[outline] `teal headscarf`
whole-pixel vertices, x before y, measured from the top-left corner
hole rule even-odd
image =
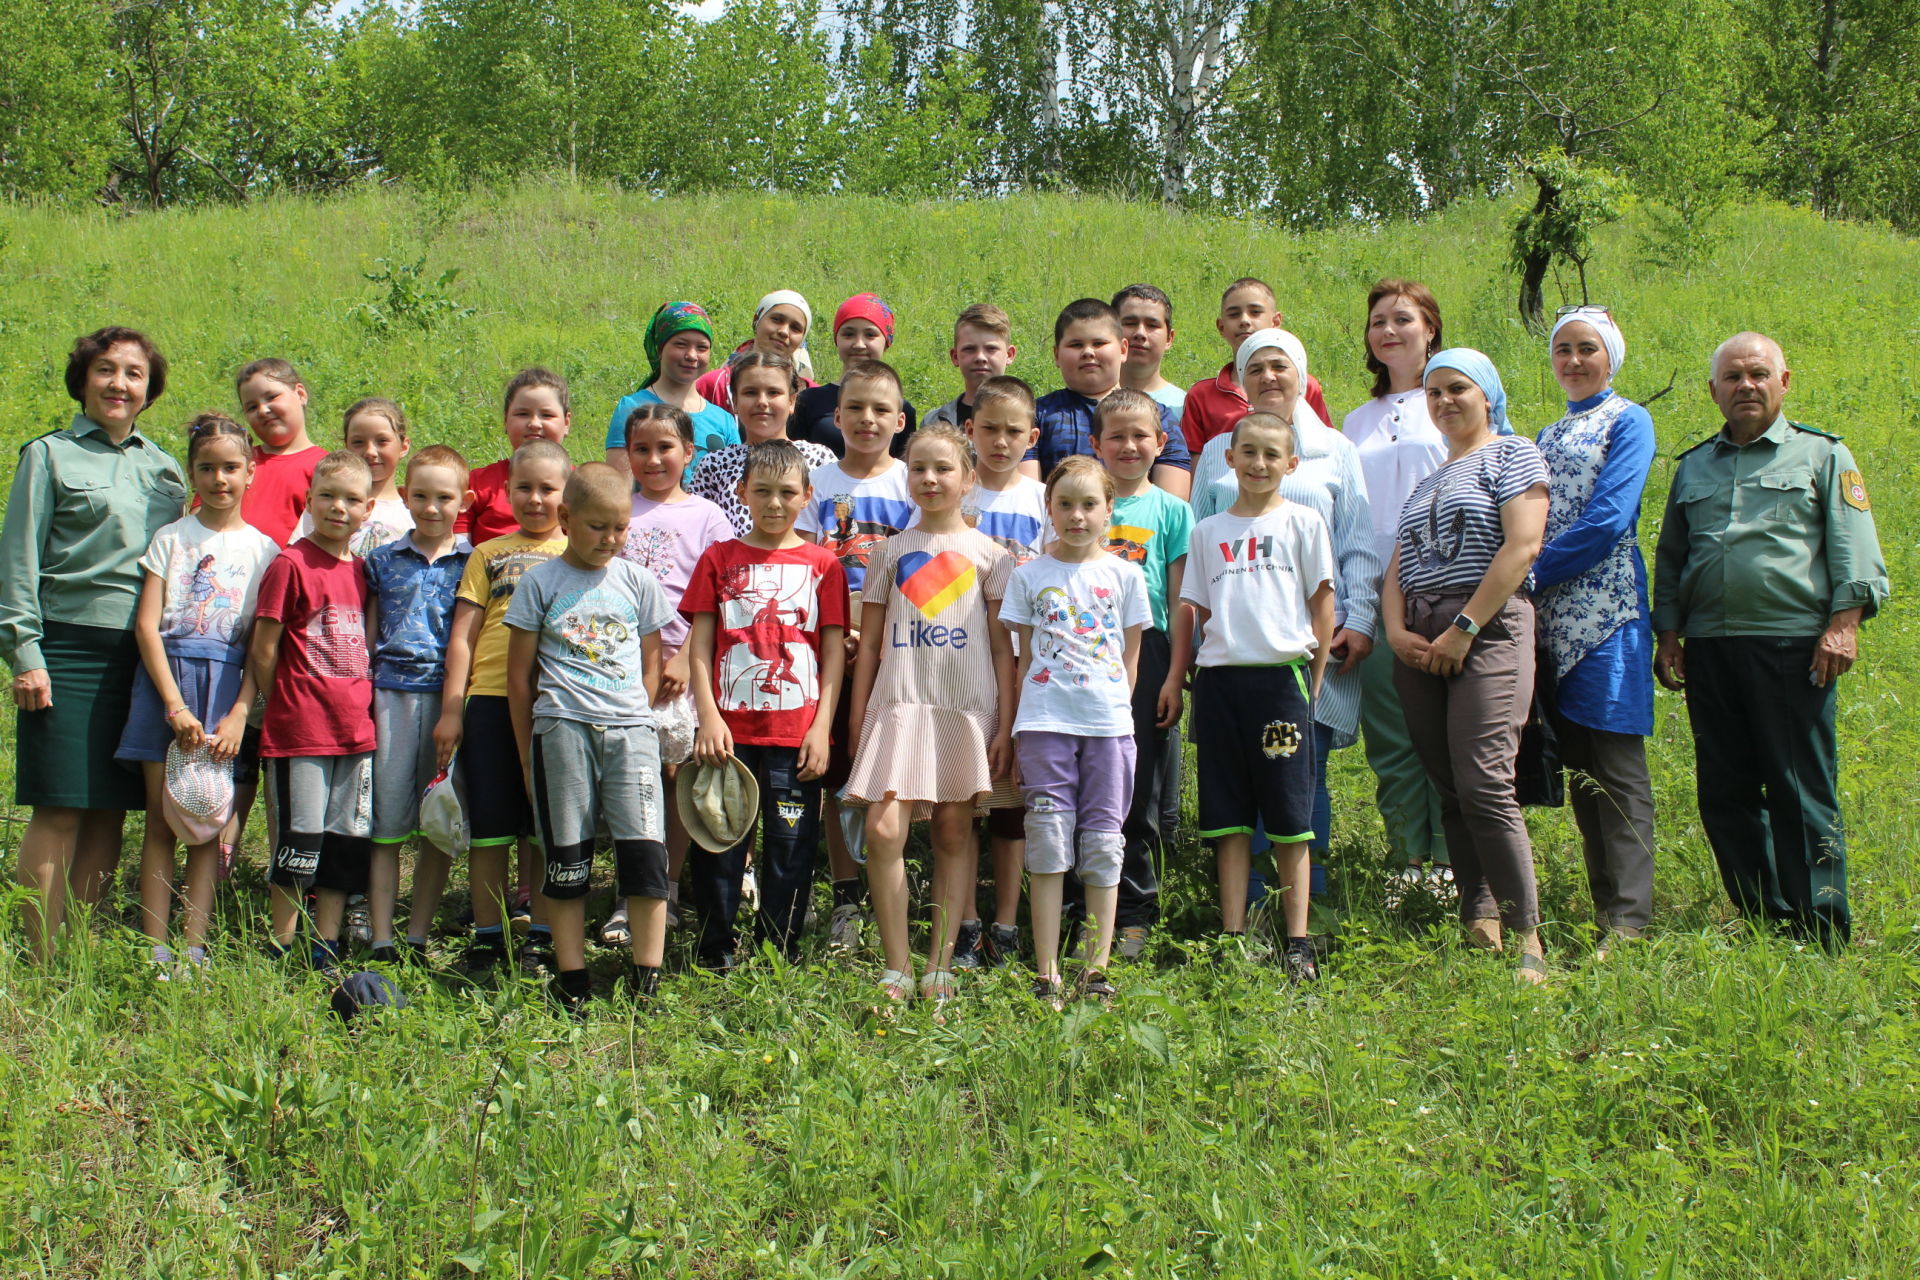
[[[1430,358],[1423,372],[1423,380],[1438,368],[1452,368],[1464,374],[1484,391],[1489,407],[1489,427],[1495,435],[1514,435],[1507,414],[1507,397],[1498,372],[1490,358],[1476,349],[1456,346],[1443,351]]]
[[[715,337],[708,315],[698,304],[688,301],[673,301],[660,306],[650,319],[644,334],[644,350],[651,369],[641,388],[650,387],[659,378],[661,371],[660,357],[665,343],[679,333],[691,331],[703,333],[713,344]]]

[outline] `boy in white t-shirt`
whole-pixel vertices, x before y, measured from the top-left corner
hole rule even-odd
[[[892,442],[905,426],[904,398],[897,372],[881,361],[854,362],[843,373],[834,420],[846,444],[843,458],[811,470],[812,499],[794,522],[794,531],[832,553],[844,569],[850,598],[849,624],[861,617],[861,594],[867,562],[875,547],[913,522],[919,510],[908,498],[905,464],[891,455]],[[841,699],[836,712],[828,768],[823,778],[824,818],[834,906],[829,925],[829,949],[843,954],[858,948],[863,914],[859,869],[841,823],[838,796],[850,773],[850,699]],[[850,670],[858,657],[859,634],[851,624],[847,630],[846,661]]]
[[[1240,486],[1233,506],[1194,527],[1181,598],[1195,607],[1196,623],[1205,630],[1197,658],[1192,721],[1198,756],[1200,836],[1215,840],[1224,933],[1244,934],[1251,837],[1258,824],[1270,835],[1278,883],[1282,885],[1286,931],[1285,969],[1296,982],[1319,977],[1306,934],[1314,789],[1312,698],[1318,695],[1334,625],[1333,559],[1329,532],[1318,513],[1280,497],[1280,482],[1299,464],[1293,427],[1274,414],[1254,411],[1236,423],[1228,459]]]
[[[1001,374],[984,380],[974,391],[965,431],[975,453],[976,479],[962,506],[966,522],[1011,553],[1016,567],[1041,555],[1050,533],[1044,484],[1019,471],[1021,461],[1038,440],[1034,392],[1023,379]],[[994,797],[986,819],[993,868],[994,918],[982,932],[979,921],[963,921],[954,956],[955,968],[998,967],[1019,957],[1018,913],[1025,861],[1025,811],[1014,794]]]

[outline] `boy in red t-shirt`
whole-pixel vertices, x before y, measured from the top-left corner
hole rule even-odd
[[[755,941],[772,941],[794,959],[812,882],[822,775],[828,765],[830,730],[844,672],[848,593],[845,571],[832,553],[796,534],[793,523],[812,499],[806,456],[786,440],[752,445],[736,495],[753,518],[753,529],[735,541],[715,543],[703,553],[679,605],[689,620],[690,683],[700,715],[694,758],[709,765],[737,755],[754,773],[760,790],[762,845],[756,863],[760,897]],[[724,971],[732,966],[742,881],[753,838],[752,833],[727,853],[699,859],[692,865],[694,899],[702,921],[695,954],[702,967]]]
[[[1252,333],[1261,329],[1284,327],[1284,316],[1279,312],[1273,288],[1260,279],[1244,277],[1231,282],[1223,294],[1216,328],[1229,349],[1229,359],[1218,375],[1195,384],[1187,393],[1179,423],[1195,464],[1207,441],[1231,429],[1249,410],[1249,397],[1235,379],[1235,359],[1241,343]],[[1321,384],[1310,375],[1302,396],[1324,424],[1331,424]]]
[[[347,895],[367,891],[371,854],[372,763],[375,733],[366,622],[369,590],[361,564],[350,552],[350,540],[371,512],[372,473],[360,456],[343,451],[326,455],[315,468],[306,507],[314,529],[270,563],[261,586],[249,661],[267,703],[259,753],[266,768],[276,834],[270,875],[273,943],[283,951],[293,943],[302,898],[310,888],[318,891],[312,959],[317,967],[331,967],[337,959]]]

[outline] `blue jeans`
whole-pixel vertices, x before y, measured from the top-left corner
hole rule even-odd
[[[820,781],[796,779],[798,747],[735,744],[735,755],[752,770],[760,789],[760,816],[755,831],[765,834],[755,864],[759,895],[754,941],[771,941],[790,959],[797,958],[819,834]],[[695,959],[703,968],[729,967],[737,945],[735,922],[741,902],[742,880],[757,832],[753,832],[723,855],[695,852],[689,860],[694,904],[700,920]]]

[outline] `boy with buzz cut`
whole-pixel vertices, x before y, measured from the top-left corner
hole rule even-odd
[[[1233,506],[1195,526],[1181,592],[1204,632],[1198,655],[1193,718],[1199,776],[1198,834],[1215,841],[1223,933],[1244,936],[1251,836],[1261,826],[1270,836],[1287,932],[1283,964],[1294,982],[1316,981],[1318,973],[1307,935],[1315,767],[1311,705],[1322,684],[1334,622],[1334,563],[1327,525],[1313,510],[1282,498],[1279,485],[1299,465],[1294,427],[1274,414],[1254,411],[1233,427],[1228,461],[1240,485]]]
[[[517,530],[476,546],[459,585],[449,637],[440,718],[433,732],[437,764],[444,769],[458,749],[468,821],[471,899],[476,930],[465,962],[468,972],[477,974],[492,970],[506,959],[507,850],[520,844],[525,863],[534,819],[512,727],[507,677],[509,638],[504,616],[526,571],[562,553],[567,542],[559,530],[559,508],[573,462],[563,447],[551,440],[538,439],[519,445],[509,460],[506,491]],[[536,957],[552,937],[546,925],[535,922],[528,933],[529,957]],[[536,920],[544,919],[544,905],[535,901]]]
[[[970,418],[964,428],[976,457],[976,482],[964,502],[963,515],[967,523],[1009,551],[1017,567],[1042,553],[1050,530],[1044,485],[1021,471],[1022,460],[1038,439],[1034,395],[1028,383],[1009,375],[986,378],[974,391]],[[954,968],[998,967],[1019,958],[1018,913],[1025,859],[1025,810],[1014,787],[1007,796],[994,795],[986,820],[992,861],[995,896],[994,919],[983,932],[978,920],[962,921],[953,956]]]
[[[1116,953],[1122,959],[1138,959],[1158,918],[1159,871],[1163,858],[1160,823],[1170,735],[1182,712],[1182,682],[1190,664],[1190,635],[1170,625],[1170,605],[1177,609],[1194,521],[1191,506],[1152,484],[1148,476],[1168,438],[1158,403],[1142,392],[1120,387],[1102,401],[1095,412],[1094,447],[1098,459],[1114,480],[1115,496],[1106,542],[1109,553],[1140,566],[1146,579],[1152,623],[1142,634],[1131,707],[1135,742],[1135,768],[1131,801],[1123,826],[1123,862],[1115,915]]]
[[[659,747],[651,707],[662,669],[660,633],[675,613],[652,573],[619,556],[631,521],[630,480],[607,463],[585,463],[568,478],[558,514],[566,545],[560,556],[536,565],[521,578],[504,618],[510,634],[507,673],[511,716],[519,757],[530,783],[544,860],[542,885],[556,956],[555,994],[563,1007],[578,1014],[591,994],[585,962],[584,912],[597,829],[604,827],[613,842],[618,893],[627,899],[631,921],[632,989],[641,1000],[653,997],[663,959],[669,882]]]
[[[1118,313],[1107,302],[1085,297],[1069,304],[1056,319],[1054,357],[1066,385],[1036,401],[1037,442],[1022,464],[1022,470],[1036,480],[1045,478],[1065,457],[1092,454],[1091,435],[1095,406],[1120,386],[1121,369],[1126,349]],[[1189,495],[1192,463],[1182,438],[1172,428],[1171,412],[1161,407],[1162,420],[1169,432],[1169,442],[1151,472],[1151,480],[1183,500]]]
[[[267,772],[276,839],[270,875],[272,943],[278,953],[292,946],[302,900],[309,890],[317,890],[312,959],[316,969],[336,966],[347,896],[367,890],[371,849],[371,790],[375,731],[366,625],[369,592],[360,562],[351,554],[350,541],[371,513],[372,472],[360,456],[342,450],[326,455],[315,466],[305,506],[314,530],[270,562],[261,584],[249,660],[266,705],[259,751]]]
[[[1018,352],[1011,340],[1011,324],[1007,313],[990,303],[975,303],[963,310],[955,321],[953,344],[949,352],[949,360],[963,375],[963,390],[961,395],[933,410],[926,419],[926,426],[944,422],[959,428],[966,426],[975,410],[979,391],[987,380],[1003,376]]]
[[[1235,378],[1235,358],[1243,340],[1258,329],[1286,327],[1272,288],[1258,278],[1244,277],[1230,283],[1222,296],[1216,328],[1228,348],[1228,360],[1217,376],[1198,382],[1188,391],[1180,425],[1187,448],[1196,459],[1208,441],[1230,429],[1249,408],[1250,400]],[[1325,426],[1331,424],[1321,383],[1310,374],[1303,397]]]
[[[1164,291],[1148,283],[1136,283],[1119,290],[1110,301],[1119,316],[1127,350],[1121,369],[1121,387],[1145,393],[1172,412],[1171,430],[1180,432],[1186,390],[1162,376],[1163,359],[1174,342],[1171,300]]]
[[[806,457],[790,441],[774,440],[752,445],[736,492],[753,525],[740,539],[713,544],[701,556],[679,606],[689,620],[690,682],[700,716],[694,759],[713,766],[736,756],[754,773],[760,792],[757,937],[795,959],[813,873],[821,777],[828,765],[830,733],[845,665],[848,593],[843,566],[828,550],[799,536],[793,525],[812,499]],[[726,972],[733,964],[742,879],[754,836],[752,830],[734,849],[694,861],[693,888],[701,920],[695,959],[705,968]]]
[[[432,733],[440,717],[447,649],[457,593],[471,550],[453,524],[472,500],[465,457],[446,445],[432,445],[410,458],[401,492],[414,525],[409,533],[367,552],[363,565],[373,602],[373,706],[376,731],[373,808],[373,852],[369,900],[374,960],[392,962],[402,958],[393,938],[401,847],[412,839],[417,850],[405,948],[408,959],[425,959],[428,934],[449,877],[449,853],[428,842],[419,829],[420,799],[438,770]]]
[[[833,420],[844,441],[844,457],[811,470],[812,499],[794,523],[797,533],[831,552],[843,568],[850,596],[846,662],[853,664],[860,636],[851,623],[860,617],[860,595],[869,558],[877,545],[909,526],[918,511],[908,497],[905,463],[893,455],[894,444],[907,423],[899,376],[892,367],[875,359],[852,364],[843,374]],[[825,829],[834,904],[829,923],[829,950],[849,953],[859,947],[863,917],[860,873],[841,822],[837,793],[850,776],[850,699],[842,698],[833,723],[830,763],[822,779]]]

